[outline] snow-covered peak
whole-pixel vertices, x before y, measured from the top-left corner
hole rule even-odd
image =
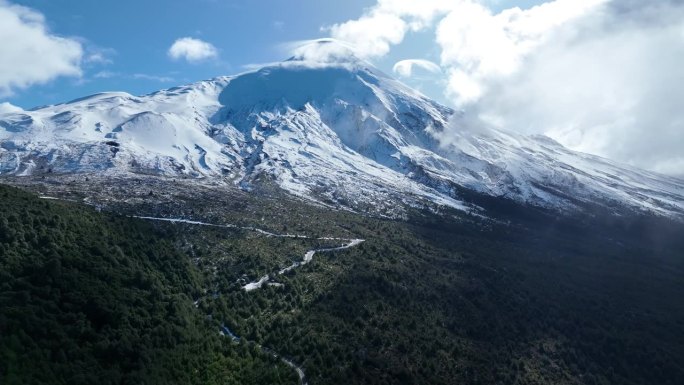
[[[311,199],[354,207],[396,208],[396,201],[413,202],[424,200],[460,208],[465,191],[511,199],[523,203],[568,210],[589,202],[611,206],[620,206],[679,216],[684,212],[684,183],[680,180],[638,170],[595,157],[570,151],[548,138],[496,131],[456,134],[448,145],[438,140],[447,124],[458,124],[453,112],[353,56],[336,42],[316,42],[304,48],[299,57],[236,76],[216,78],[137,97],[124,93],[105,93],[31,111],[7,107],[0,109],[0,174],[26,175],[87,172],[112,173],[121,176],[143,173],[215,179],[249,189],[266,176],[288,192]]]

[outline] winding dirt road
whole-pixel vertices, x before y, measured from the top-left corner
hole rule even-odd
[[[308,239],[345,242],[342,246],[308,250],[301,261],[294,262],[293,264],[278,271],[278,275],[284,274],[294,269],[310,263],[316,253],[322,253],[339,251],[355,247],[366,240],[360,239],[354,239],[323,237],[318,238],[302,235],[284,234],[280,234],[253,227],[246,227],[229,224],[214,224],[198,221],[176,218],[163,218],[140,216],[133,216],[131,217],[145,220],[169,222],[220,228],[237,229],[252,231],[268,237]],[[304,370],[298,365],[291,360],[284,357],[278,353],[253,341],[248,341],[243,339],[224,325],[221,325],[220,334],[229,338],[239,343],[243,342],[253,344],[263,352],[271,355],[290,367],[294,369],[299,377],[300,385],[308,385]],[[242,287],[243,290],[248,291],[256,290],[269,283],[271,278],[269,274],[256,281],[249,283]]]

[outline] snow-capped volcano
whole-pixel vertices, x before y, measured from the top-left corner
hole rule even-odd
[[[566,209],[580,202],[611,204],[679,216],[684,212],[684,181],[623,166],[598,157],[570,151],[545,136],[529,137],[495,130],[458,134],[446,143],[438,139],[448,124],[458,124],[453,112],[386,75],[330,40],[304,48],[289,60],[235,76],[221,77],[138,97],[123,93],[102,93],[58,105],[27,111],[5,105],[0,111],[0,174],[27,175],[46,173],[90,173],[182,175],[199,178],[214,178],[249,189],[262,176],[267,176],[288,192],[314,200],[327,199],[349,206],[381,203],[392,206],[392,199],[425,199],[444,205],[463,207],[462,192],[470,191],[536,205]]]

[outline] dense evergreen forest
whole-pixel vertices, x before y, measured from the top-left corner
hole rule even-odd
[[[74,204],[42,200],[13,188],[0,186],[0,383],[4,385],[25,384],[243,384],[297,383],[297,376],[292,370],[278,361],[245,345],[237,345],[219,335],[219,326],[194,308],[192,298],[200,292],[203,278],[187,256],[176,249],[169,235],[142,221],[98,213],[91,207],[80,207]]]
[[[335,245],[334,241],[269,237],[252,231],[135,220],[68,203],[39,200],[19,190],[1,187],[0,200],[0,383],[100,383],[297,384],[295,372],[257,347],[256,343],[291,359],[305,370],[309,384],[645,384],[679,385],[684,378],[684,225],[662,219],[595,212],[595,217],[564,217],[496,202],[493,220],[455,213],[410,212],[404,220],[377,219],[289,202],[199,199],[183,215],[177,213],[178,200],[165,209],[159,205],[137,207],[170,216],[198,217],[216,223],[257,224],[275,232],[366,239],[361,245],[343,251],[317,254],[311,263],[273,279],[276,285],[245,293],[244,284],[299,260],[307,250]],[[243,338],[239,344],[217,335],[221,323]]]
[[[350,224],[351,230],[367,240],[358,247],[335,255],[322,256],[300,270],[281,279],[285,286],[246,293],[234,287],[232,272],[240,272],[240,264],[222,258],[218,279],[223,295],[201,306],[221,314],[237,332],[292,356],[305,367],[312,384],[681,384],[684,374],[684,246],[679,236],[682,226],[669,222],[648,223],[638,218],[631,222],[586,224],[576,220],[539,222],[541,218],[530,218],[536,227],[492,225],[480,227],[473,223],[425,217],[411,223],[364,220]],[[321,223],[334,223],[329,219],[320,219]]]

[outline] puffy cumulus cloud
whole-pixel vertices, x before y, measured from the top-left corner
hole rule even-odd
[[[364,58],[380,57],[387,54],[392,46],[402,42],[407,32],[422,30],[430,26],[435,18],[453,8],[454,0],[379,0],[377,5],[368,9],[361,18],[330,26],[325,28],[333,38],[348,42],[355,47],[358,55]]]
[[[202,40],[189,37],[184,37],[176,40],[168,50],[168,54],[172,59],[177,60],[183,59],[192,63],[196,63],[201,61],[218,57],[218,50],[211,44]]]
[[[430,61],[421,59],[410,59],[397,62],[393,67],[393,72],[403,77],[411,77],[413,74],[414,67],[417,67],[434,74],[440,73],[441,69],[438,65]]]
[[[408,27],[407,23],[399,17],[395,15],[380,13],[365,16],[357,20],[353,20],[339,25],[333,25],[330,29],[331,34],[334,38],[351,43],[357,48],[357,52],[363,57],[374,57],[386,55],[390,51],[391,45],[395,45],[402,42]]]
[[[450,84],[461,84],[465,81],[464,77],[487,76],[491,74],[509,74],[515,71],[524,55],[542,42],[550,30],[584,14],[590,9],[609,0],[558,0],[526,10],[512,8],[495,15],[485,5],[475,0],[378,0],[377,4],[366,11],[360,18],[325,28],[333,38],[348,42],[355,47],[358,55],[367,58],[381,57],[390,52],[392,46],[401,43],[408,32],[424,30],[437,24],[437,42],[442,50],[441,60],[443,66],[458,67],[460,71],[450,71],[453,75]],[[458,98],[458,91],[453,89],[454,95]]]
[[[450,56],[447,38],[443,38],[443,60],[452,68],[452,81],[447,92],[470,116],[470,124],[492,125],[525,133],[543,133],[574,149],[592,153],[660,172],[684,177],[684,110],[680,108],[684,95],[684,67],[684,38],[681,31],[684,24],[684,3],[657,0],[648,3],[631,1],[598,3],[577,12],[573,18],[563,20],[570,12],[566,9],[555,23],[550,23],[558,1],[522,12],[523,28],[506,23],[504,29],[511,38],[509,61],[500,67],[488,65],[489,53],[475,54],[468,57]],[[460,72],[469,88],[453,80]],[[468,47],[482,44],[473,39]],[[507,12],[491,16],[495,19]],[[526,31],[522,35],[510,31]]]
[[[684,176],[684,111],[681,107],[684,94],[684,15],[684,0],[552,0],[528,9],[515,7],[494,13],[486,1],[468,0],[379,0],[361,18],[330,27],[331,34],[364,47],[366,57],[378,57],[387,54],[393,45],[401,43],[408,32],[435,28],[435,44],[439,51],[446,96],[465,114],[453,129],[463,130],[465,124],[479,130],[489,125],[531,134],[547,134],[570,148],[597,154],[659,172]],[[411,74],[408,64],[401,64],[397,72],[402,75]],[[375,26],[372,20],[386,20]]]
[[[595,10],[608,0],[556,0],[525,10],[513,8],[494,14],[484,5],[470,1],[456,1],[452,10],[437,25],[436,40],[442,50],[441,59],[442,65],[450,69],[450,80],[447,92],[459,107],[477,101],[485,92],[489,80],[508,76],[520,70],[525,57],[547,41],[553,40],[557,29]]]
[[[35,84],[44,83],[61,76],[81,76],[81,64],[83,53],[82,45],[76,40],[52,35],[47,28],[44,16],[32,9],[0,0],[0,41],[2,41],[2,53],[0,57],[0,95],[11,95],[13,90],[25,88]]]

